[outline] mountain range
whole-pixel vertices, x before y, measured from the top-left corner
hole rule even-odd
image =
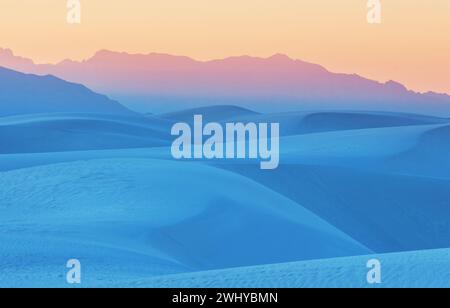
[[[153,53],[147,54],[131,54],[101,50],[89,59],[82,61],[65,60],[56,64],[35,64],[32,60],[16,56],[8,49],[0,49],[0,66],[27,73],[42,75],[50,74],[71,82],[81,83],[97,91],[108,95],[135,109],[148,112],[167,111],[209,105],[238,105],[252,108],[258,111],[302,110],[307,109],[356,109],[413,112],[438,115],[450,115],[450,96],[431,92],[419,93],[409,90],[403,85],[395,81],[381,83],[353,74],[343,74],[331,72],[319,65],[293,59],[280,54],[267,58],[244,56],[208,61],[197,61],[187,57]]]
[[[70,83],[56,77],[50,75],[40,76],[22,73],[0,67],[0,116],[7,116],[23,114],[59,112],[80,112],[93,113],[131,115],[132,112],[117,102],[112,100],[105,96],[95,93],[84,86],[79,84]]]

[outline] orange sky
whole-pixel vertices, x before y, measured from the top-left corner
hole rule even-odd
[[[431,90],[450,93],[450,0],[382,0],[382,25],[371,25],[366,22],[367,0],[128,0],[81,0],[82,10],[82,25],[70,25],[66,23],[66,0],[0,0],[0,47],[11,48],[15,54],[31,58],[38,62],[57,62],[65,58],[84,59],[101,49],[139,53],[160,52],[189,56],[202,60],[247,54],[257,56],[269,56],[276,53],[284,53],[290,56],[323,65],[332,71],[354,73],[381,81],[392,79],[402,82],[409,88],[421,91]]]

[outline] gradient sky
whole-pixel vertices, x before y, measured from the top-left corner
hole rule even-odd
[[[12,49],[15,54],[34,59],[37,63],[56,62],[66,58],[80,60],[91,56],[100,49],[138,53],[160,52],[188,56],[202,60],[238,55],[269,56],[276,53],[283,53],[293,57],[320,64],[333,71],[353,73],[381,81],[392,79],[402,82],[409,88],[420,91],[431,90],[450,93],[450,0],[381,0],[383,8],[381,25],[369,25],[366,20],[366,0],[189,0],[82,0],[82,25],[70,25],[66,23],[66,0],[0,0],[0,47]]]

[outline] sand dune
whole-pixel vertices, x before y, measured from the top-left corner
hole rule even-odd
[[[403,114],[357,113],[305,113],[262,115],[245,112],[232,117],[223,110],[210,109],[212,116],[224,116],[216,120],[247,121],[255,120],[279,121],[288,128],[280,141],[281,156],[280,167],[272,172],[261,171],[255,162],[246,160],[183,162],[174,162],[170,154],[170,138],[167,134],[173,122],[182,118],[145,117],[79,113],[57,113],[0,118],[1,151],[0,158],[0,257],[2,261],[0,286],[8,286],[13,279],[18,285],[39,286],[46,285],[65,286],[64,263],[71,258],[77,258],[88,264],[85,283],[94,286],[148,286],[183,285],[196,286],[249,285],[261,280],[260,286],[270,286],[267,276],[263,272],[267,270],[276,286],[343,286],[342,277],[348,274],[350,286],[360,286],[359,273],[367,269],[353,266],[363,258],[316,261],[291,265],[266,266],[252,270],[249,266],[378,253],[450,247],[449,210],[450,190],[448,144],[445,140],[449,133],[446,119]],[[425,261],[419,271],[434,271],[441,262],[443,254],[404,254],[388,268],[389,273],[400,273],[399,286],[416,283],[402,276],[401,263],[404,258]],[[223,272],[224,281],[213,272],[166,277],[165,275],[231,268],[242,267]],[[319,268],[332,268],[329,277],[337,280],[314,279]],[[305,280],[296,279],[295,273],[304,275]],[[190,116],[190,112],[180,112],[177,116]]]
[[[164,276],[150,279],[138,280],[120,283],[129,287],[152,287],[161,288],[165,287],[178,288],[307,288],[419,288],[437,288],[450,287],[450,249],[418,251],[380,255],[373,255],[354,257],[260,266],[213,271]],[[381,284],[369,284],[366,278],[368,270],[366,266],[368,260],[377,258],[382,264]]]
[[[158,263],[171,268],[201,270],[351,255],[369,253],[368,249],[323,220],[286,198],[241,176],[211,167],[195,164],[146,159],[112,159],[56,164],[0,173],[0,191],[3,233],[15,241],[2,241],[2,252],[10,257],[15,254],[19,259],[25,248],[34,238],[48,249],[35,251],[33,262],[34,270],[41,265],[44,272],[48,266],[56,266],[51,259],[56,256],[68,259],[76,257],[93,266],[97,266],[98,259],[106,255],[96,255],[95,251],[106,248],[115,250],[120,254],[128,253],[132,257],[147,258],[156,268],[147,270],[156,274],[163,272]],[[133,275],[133,271],[127,271],[128,261],[124,257],[112,272],[125,265],[122,274]],[[133,270],[137,271],[139,262]]]
[[[131,148],[163,146],[169,144],[170,128],[169,123],[161,120],[141,117],[131,117],[95,114],[64,114],[42,114],[0,118],[0,153],[34,153],[91,150],[102,149]]]

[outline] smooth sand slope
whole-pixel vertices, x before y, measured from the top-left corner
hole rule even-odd
[[[105,267],[101,260],[110,258],[108,272],[111,280],[116,275],[129,275],[130,279],[142,266],[143,259],[148,261],[143,273],[150,275],[179,271],[211,269],[360,254],[364,254],[371,251],[334,227],[292,201],[244,177],[219,169],[198,164],[180,163],[163,160],[111,159],[49,165],[6,172],[0,177],[0,210],[2,214],[2,236],[0,253],[4,270],[17,258],[21,259],[21,265],[14,265],[20,275],[31,276],[29,284],[38,285],[41,278],[40,271],[55,284],[58,280],[59,271],[53,270],[70,258],[77,258],[89,265],[92,277],[105,277],[96,273]],[[139,262],[135,264],[129,262],[137,258]],[[2,283],[7,284],[7,276]]]
[[[280,168],[270,172],[260,171],[258,162],[245,160],[221,161],[174,162],[170,154],[170,128],[173,121],[192,115],[192,111],[178,113],[173,117],[57,113],[0,118],[0,230],[0,286],[65,286],[65,261],[78,257],[85,265],[85,286],[135,285],[150,286],[341,286],[345,274],[351,286],[361,286],[362,270],[359,265],[365,258],[330,260],[337,257],[450,247],[450,164],[449,125],[447,119],[404,114],[339,112],[259,115],[241,109],[235,119],[245,121],[280,121],[285,130],[280,141]],[[388,274],[399,273],[398,286],[440,283],[425,279],[420,282],[402,274],[409,258],[417,271],[435,273],[440,266],[444,276],[449,270],[444,263],[445,252],[418,252],[387,258]],[[240,267],[223,273],[225,281],[210,273],[155,278],[149,277]],[[219,121],[230,121],[230,112],[221,107],[211,109],[207,114]],[[251,266],[299,261],[304,263],[246,268]],[[329,260],[307,262],[325,258]]]
[[[137,280],[130,282],[120,282],[129,287],[184,288],[188,287],[195,288],[207,287],[212,288],[342,288],[435,288],[450,287],[450,249],[419,251],[379,255],[373,255],[302,262],[260,266],[166,276],[143,280]],[[381,284],[368,284],[367,279],[367,261],[375,258],[381,262]]]

